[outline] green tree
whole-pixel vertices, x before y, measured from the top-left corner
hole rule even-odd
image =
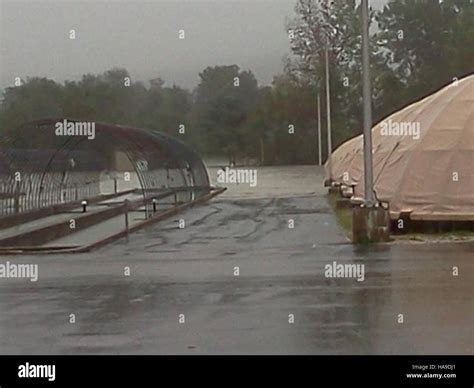
[[[348,138],[360,132],[362,125],[361,107],[362,103],[361,68],[361,19],[360,6],[357,6],[355,0],[334,0],[330,2],[323,0],[298,0],[295,7],[296,17],[287,25],[293,57],[288,61],[286,72],[302,84],[313,85],[321,95],[323,118],[326,122],[325,77],[325,52],[328,47],[328,57],[330,72],[330,80],[333,144],[336,146]],[[374,65],[381,61],[374,51],[372,61]],[[375,13],[371,11],[371,18]]]
[[[261,90],[262,95],[254,112],[250,117],[247,125],[249,132],[249,138],[253,138],[254,147],[252,156],[259,157],[261,163],[272,164],[296,164],[313,163],[316,159],[317,141],[315,119],[315,97],[314,90],[310,85],[300,84],[290,77],[284,75],[275,77],[271,87]]]
[[[389,105],[391,109],[385,109],[386,113],[396,110],[410,102],[417,100],[433,92],[456,78],[460,78],[474,71],[474,3],[460,0],[446,0],[442,2],[423,2],[411,0],[401,2],[392,1],[386,4],[381,12],[377,14],[377,19],[379,30],[376,35],[387,68],[392,69],[392,74],[383,80],[379,89],[388,91],[391,96],[381,95],[385,105]]]
[[[10,130],[25,122],[40,118],[51,117],[57,117],[62,114],[61,105],[63,97],[63,87],[51,80],[44,78],[35,78],[29,78],[20,86],[6,88],[3,95],[3,101],[0,107],[0,125],[2,130]]]
[[[243,155],[249,141],[245,136],[244,126],[248,116],[257,101],[258,93],[258,84],[252,72],[248,71],[241,71],[237,65],[208,67],[199,74],[200,82],[195,91],[195,100],[193,114],[194,126],[201,140],[201,147],[205,152],[217,155],[225,155],[233,162],[239,156]]]

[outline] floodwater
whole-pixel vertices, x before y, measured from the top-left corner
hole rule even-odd
[[[205,205],[194,208],[92,253],[73,255],[1,256],[0,263],[35,263],[39,265],[39,279],[35,283],[25,279],[0,279],[0,353],[5,354],[398,354],[472,354],[474,348],[473,259],[474,243],[385,244],[367,247],[356,247],[350,244],[338,224],[325,199],[321,171],[314,167],[258,168],[258,185],[254,189],[245,184],[229,184],[229,191]],[[334,262],[342,264],[365,264],[365,279],[325,277],[325,266]],[[217,169],[211,168],[211,176],[214,182]],[[179,228],[179,219],[185,220],[185,228]],[[453,276],[453,266],[458,268],[457,276]],[[128,266],[131,276],[125,276]]]

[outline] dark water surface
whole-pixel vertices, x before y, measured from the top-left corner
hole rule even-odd
[[[348,243],[321,193],[290,198],[235,199],[229,196],[215,199],[206,206],[199,207],[130,236],[129,241],[123,240],[90,254],[0,257],[0,262],[39,263],[39,280],[0,279],[0,354],[74,354],[78,353],[201,354],[225,353],[230,354],[473,354],[474,305],[473,301],[474,243],[393,244],[359,248]],[[365,264],[365,280],[325,278],[324,266],[333,262]],[[178,229],[179,217],[186,221],[185,229]],[[294,219],[295,229],[288,229],[288,219]],[[452,275],[453,265],[459,268],[459,276]],[[131,276],[124,276],[124,267],[130,267]],[[75,314],[76,323],[69,323],[70,314]],[[179,323],[180,314],[184,314],[185,323]],[[239,276],[234,276],[235,267],[239,267]],[[399,314],[403,314],[403,323],[398,323]],[[294,316],[294,323],[289,323],[290,314]]]

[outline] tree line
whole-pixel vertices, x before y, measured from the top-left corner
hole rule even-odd
[[[59,83],[49,79],[35,77],[22,80],[16,86],[5,89],[0,107],[0,131],[10,131],[23,122],[48,117],[63,117],[114,123],[158,130],[180,139],[194,147],[204,155],[226,156],[231,161],[265,164],[308,164],[317,162],[318,154],[316,99],[321,96],[323,141],[326,145],[325,54],[327,46],[330,75],[332,133],[334,146],[360,133],[362,128],[361,22],[360,9],[355,0],[297,0],[294,16],[286,26],[291,54],[286,59],[283,73],[275,76],[270,86],[259,85],[252,71],[240,69],[237,65],[208,67],[199,74],[199,83],[193,91],[174,85],[168,87],[162,79],[156,78],[146,83],[132,80],[126,69],[115,68],[98,75],[86,74],[78,81]],[[451,82],[474,71],[474,4],[464,0],[426,1],[389,1],[380,12],[371,10],[371,68],[374,122]],[[327,148],[323,146],[323,161],[327,156]]]

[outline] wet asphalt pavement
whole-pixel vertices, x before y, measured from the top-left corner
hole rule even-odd
[[[290,197],[240,199],[227,195],[129,236],[129,241],[122,240],[89,254],[68,255],[0,256],[0,263],[39,263],[39,278],[37,282],[15,279],[0,279],[0,354],[344,354],[472,354],[474,349],[473,328],[474,324],[473,283],[474,275],[474,243],[391,244],[357,248],[348,242],[321,192]],[[333,262],[365,264],[365,281],[359,282],[352,278],[326,279],[324,266]],[[186,220],[184,230],[178,227],[179,218]],[[452,266],[459,267],[459,276],[453,276]],[[288,219],[294,219],[294,229],[288,229]],[[124,267],[130,267],[130,276],[124,276]],[[76,322],[70,324],[70,314],[75,314]],[[398,322],[399,314],[403,314],[403,323]],[[294,316],[294,323],[289,323],[289,315]]]

